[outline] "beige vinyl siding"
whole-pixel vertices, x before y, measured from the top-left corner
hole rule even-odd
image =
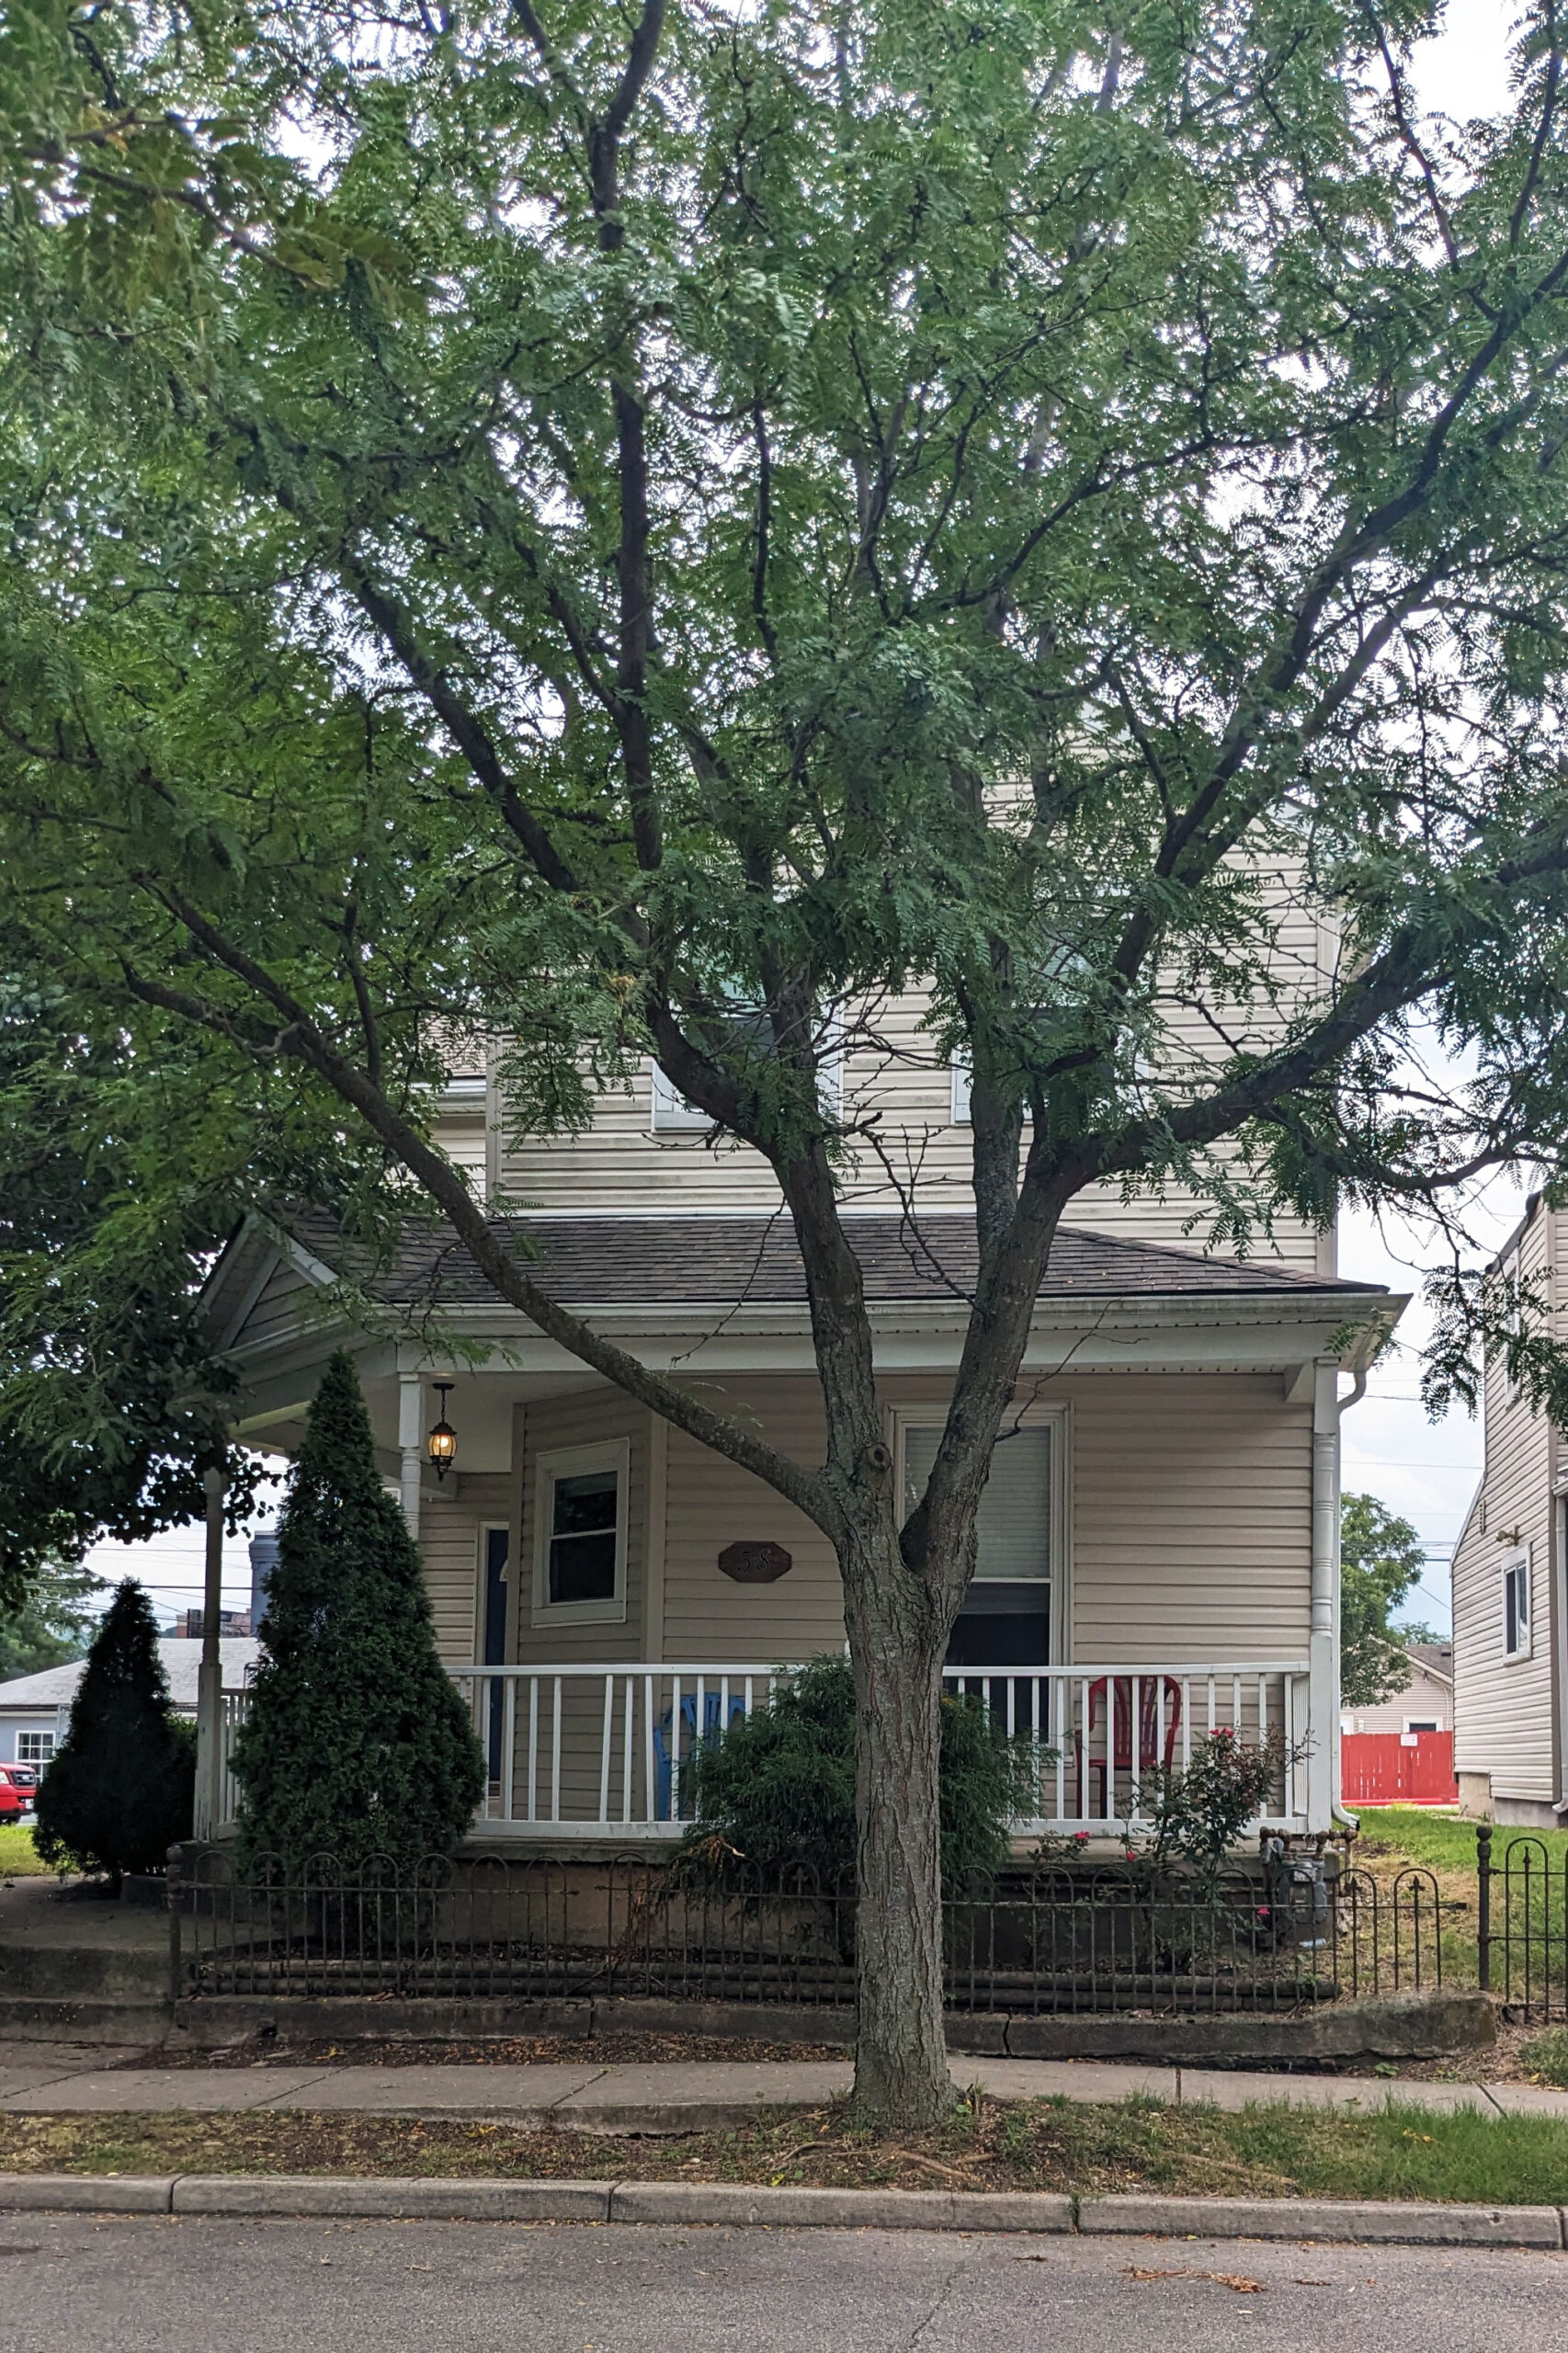
[[[1439,1729],[1449,1729],[1452,1722],[1452,1693],[1448,1686],[1416,1667],[1408,1688],[1382,1702],[1346,1709],[1346,1728],[1358,1733],[1403,1733],[1407,1718],[1414,1717],[1434,1721]]]
[[[506,1473],[462,1476],[457,1504],[426,1495],[420,1505],[420,1544],[439,1653],[447,1665],[472,1664],[479,1657],[477,1617],[483,1528],[508,1522],[511,1483]]]
[[[1504,1369],[1496,1361],[1487,1367],[1484,1389],[1485,1450],[1482,1488],[1452,1560],[1456,1771],[1490,1774],[1493,1796],[1550,1803],[1560,1794],[1553,1783],[1551,1453],[1548,1423],[1510,1391]],[[1505,1659],[1501,1563],[1517,1529],[1517,1543],[1530,1546],[1531,1655],[1524,1660]],[[1538,1281],[1547,1275],[1555,1218],[1538,1203],[1519,1239],[1520,1269],[1526,1280]]]
[[[638,1661],[643,1654],[643,1585],[646,1553],[646,1516],[649,1466],[647,1411],[619,1393],[606,1389],[528,1404],[524,1420],[520,1560],[514,1565],[516,1632],[513,1654],[521,1664]],[[533,1621],[535,1554],[539,1504],[538,1462],[541,1454],[617,1439],[628,1440],[630,1464],[627,1496],[626,1613],[624,1621],[568,1624]]]
[[[1167,1664],[1305,1658],[1310,1631],[1311,1540],[1311,1409],[1284,1404],[1278,1377],[1110,1375],[1048,1383],[1039,1403],[1068,1407],[1065,1474],[1069,1516],[1068,1561],[1056,1563],[1056,1608],[1066,1583],[1073,1661]],[[665,1656],[674,1660],[774,1662],[836,1646],[844,1640],[841,1591],[828,1540],[771,1490],[735,1466],[672,1431],[669,1441],[665,1569]],[[822,1459],[822,1422],[812,1381],[783,1378],[749,1383],[743,1404],[766,1434],[801,1461]],[[782,1542],[794,1557],[791,1573],[769,1586],[738,1586],[717,1570],[718,1552],[741,1539]],[[883,1386],[888,1406],[939,1420],[945,1400],[938,1383],[905,1381]]]
[[[674,1429],[668,1438],[665,1562],[664,1655],[671,1661],[699,1664],[728,1660],[770,1664],[794,1661],[844,1645],[845,1636],[841,1585],[832,1547],[824,1534],[763,1482]],[[820,1463],[825,1448],[820,1394],[813,1380],[780,1378],[748,1382],[744,1396],[725,1401],[767,1439],[801,1462]],[[718,1552],[734,1541],[774,1541],[790,1551],[793,1564],[786,1576],[769,1585],[738,1585],[717,1568]]]
[[[1278,1376],[1125,1376],[1062,1385],[1072,1401],[1072,1626],[1074,1660],[1183,1663],[1305,1659],[1311,1625],[1311,1409],[1284,1404]]]
[[[653,1131],[652,1067],[644,1063],[627,1086],[602,1094],[590,1131],[540,1142],[502,1156],[503,1188],[546,1211],[708,1211],[773,1208],[780,1199],[772,1173],[758,1155],[730,1139],[710,1143],[703,1131]],[[844,1199],[850,1210],[896,1209],[904,1189],[926,1211],[971,1209],[971,1130],[952,1120],[952,1073],[923,1025],[929,1003],[925,992],[912,991],[897,1000],[861,1009],[845,1061],[845,1108],[850,1118],[876,1120],[880,1151],[851,1159],[844,1179]],[[1082,1193],[1070,1206],[1067,1221],[1135,1239],[1201,1250],[1207,1227],[1203,1202],[1187,1188],[1124,1199],[1118,1187]],[[1321,921],[1280,885],[1272,893],[1278,914],[1278,970],[1286,989],[1298,974],[1304,987],[1315,982],[1332,948]],[[1214,1053],[1215,1030],[1204,1015],[1173,1004],[1167,1010],[1174,1067],[1199,1078]],[[1324,1237],[1293,1218],[1283,1218],[1273,1235],[1257,1237],[1256,1253],[1300,1267],[1327,1269]],[[1247,1014],[1227,1006],[1216,1015],[1235,1042],[1260,1045],[1278,1031],[1279,1016],[1270,1007]]]
[[[483,1192],[485,1176],[487,1134],[484,1121],[483,1116],[476,1118],[444,1117],[436,1127],[434,1141],[449,1159],[468,1176],[474,1188]]]
[[[317,1288],[307,1275],[288,1260],[280,1260],[246,1316],[243,1337],[247,1349],[296,1336],[302,1327],[302,1313]]]

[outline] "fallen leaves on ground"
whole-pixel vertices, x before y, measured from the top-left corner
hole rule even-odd
[[[1188,2267],[1167,2268],[1153,2268],[1133,2264],[1123,2266],[1123,2274],[1140,2282],[1153,2282],[1181,2279],[1191,2279],[1210,2281],[1221,2285],[1233,2292],[1244,2294],[1261,2294],[1267,2292],[1266,2285],[1246,2275],[1227,2273]]]

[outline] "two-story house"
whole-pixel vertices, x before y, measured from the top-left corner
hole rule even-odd
[[[1452,1557],[1455,1761],[1462,1811],[1507,1824],[1560,1827],[1568,1813],[1568,1628],[1564,1579],[1568,1504],[1568,1449],[1562,1432],[1515,1387],[1499,1355],[1486,1368],[1483,1395],[1483,1469]],[[1568,1283],[1568,1215],[1536,1194],[1491,1269],[1533,1296],[1555,1320]]]
[[[1086,1196],[1054,1249],[1017,1394],[983,1499],[978,1574],[955,1630],[949,1670],[1049,1745],[1035,1823],[1105,1833],[1128,1815],[1141,1768],[1183,1759],[1193,1738],[1219,1723],[1290,1747],[1270,1817],[1299,1830],[1328,1828],[1336,1799],[1338,1397],[1404,1302],[1335,1272],[1332,1237],[1285,1221],[1253,1258],[1206,1255],[1190,1230],[1196,1202],[1174,1194],[1141,1202]],[[205,1313],[244,1384],[237,1436],[290,1450],[330,1348],[354,1346],[383,1457],[424,1555],[442,1652],[471,1694],[491,1763],[486,1839],[661,1838],[679,1832],[681,1768],[694,1740],[766,1696],[770,1670],[844,1643],[840,1583],[827,1540],[769,1488],[604,1383],[498,1301],[455,1246],[415,1240],[378,1288],[401,1336],[349,1331],[312,1304],[334,1281],[332,1227],[325,1219],[284,1234],[253,1222],[234,1236],[209,1281]],[[590,1132],[508,1153],[493,1079],[455,1082],[443,1105],[442,1142],[491,1199],[522,1199],[543,1283],[616,1340],[746,1416],[802,1460],[819,1459],[822,1427],[801,1266],[769,1169],[744,1146],[719,1140],[651,1065],[603,1097]],[[912,1495],[930,1464],[961,1341],[974,1248],[965,1074],[940,1060],[913,1003],[892,1008],[876,1048],[849,1045],[834,1077],[849,1107],[879,1112],[879,1149],[850,1183],[848,1204],[867,1279],[889,1441]],[[470,1346],[457,1367],[431,1351],[430,1310]],[[456,1440],[450,1469],[433,1470],[428,1436],[443,1421]],[[208,1806],[220,1827],[232,1790]]]

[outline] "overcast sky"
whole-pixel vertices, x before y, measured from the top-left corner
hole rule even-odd
[[[1344,1424],[1344,1472],[1346,1486],[1369,1492],[1412,1521],[1429,1548],[1432,1565],[1408,1612],[1445,1630],[1449,1622],[1447,1559],[1480,1471],[1481,1427],[1461,1414],[1430,1424],[1419,1404],[1419,1350],[1427,1323],[1417,1298],[1402,1323],[1399,1346],[1372,1374],[1368,1395]],[[1462,117],[1496,111],[1507,97],[1507,30],[1517,13],[1503,0],[1450,0],[1440,35],[1423,46],[1418,71],[1419,94],[1426,108]],[[107,1579],[137,1574],[164,1611],[172,1613],[201,1600],[204,1540],[200,1528],[187,1528],[139,1545],[100,1544],[90,1556],[91,1565]],[[1421,1271],[1432,1256],[1429,1242],[1392,1222],[1381,1229],[1364,1217],[1350,1216],[1340,1226],[1340,1271],[1419,1293]],[[1494,1245],[1505,1237],[1523,1210],[1525,1182],[1496,1180],[1469,1215],[1471,1233]],[[225,1607],[248,1606],[250,1572],[245,1540],[240,1537],[225,1547]]]

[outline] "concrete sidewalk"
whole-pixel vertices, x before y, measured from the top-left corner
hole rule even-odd
[[[617,2064],[458,2065],[274,2064],[208,2069],[165,2069],[122,2063],[136,2054],[62,2045],[0,2041],[0,2114],[143,2112],[341,2112],[428,2119],[475,2119],[598,2133],[699,2131],[743,2125],[766,2109],[813,2109],[848,2090],[852,2075],[847,2062]],[[1493,2115],[1531,2113],[1568,2119],[1568,2094],[1517,2083],[1471,2084],[960,2056],[955,2058],[955,2080],[1003,2101],[1056,2097],[1085,2103],[1118,2102],[1132,2096],[1235,2110],[1256,2103],[1379,2111],[1392,2101],[1437,2113],[1468,2107]]]

